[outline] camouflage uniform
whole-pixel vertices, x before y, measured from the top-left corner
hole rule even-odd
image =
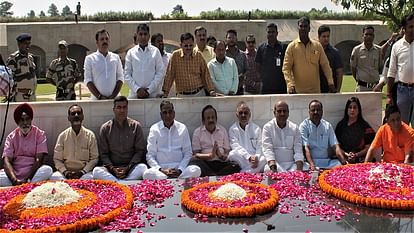
[[[58,58],[53,60],[50,64],[46,77],[49,80],[53,80],[56,85],[57,90],[56,91],[56,100],[75,100],[76,96],[74,88],[76,83],[80,80],[80,74],[76,60],[69,58],[64,59]]]
[[[35,71],[36,67],[32,54],[24,55],[17,51],[10,55],[7,61],[7,66],[12,70],[15,83],[15,90],[14,88],[15,93],[14,100],[17,102],[26,101],[24,102],[32,101],[36,100],[35,90],[36,92],[37,79]]]

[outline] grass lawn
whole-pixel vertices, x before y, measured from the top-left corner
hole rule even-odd
[[[341,90],[341,92],[354,92],[356,88],[356,83],[352,75],[344,75]],[[382,102],[382,108],[385,109],[386,100],[387,86],[386,84],[383,89]]]

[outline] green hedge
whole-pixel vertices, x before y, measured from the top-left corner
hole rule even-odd
[[[212,11],[202,11],[199,16],[189,16],[186,12],[182,13],[166,14],[163,15],[159,18],[155,18],[151,12],[138,11],[126,12],[116,12],[112,11],[106,12],[99,12],[93,15],[80,17],[80,21],[132,21],[155,20],[164,20],[168,19],[172,20],[193,19],[218,20],[229,20],[248,19],[249,11],[233,10],[223,10],[219,9]],[[303,11],[287,11],[265,10],[256,9],[251,11],[251,19],[297,19],[306,15],[311,19],[352,20],[366,20],[379,19],[378,17],[372,16],[364,16],[360,13],[347,11],[341,12],[336,12],[328,11],[326,9],[319,10],[313,9],[307,12]],[[74,21],[75,19],[74,15],[63,17],[64,16],[53,17],[48,16],[38,17],[40,16],[32,17],[0,17],[0,22],[37,22],[60,21]]]

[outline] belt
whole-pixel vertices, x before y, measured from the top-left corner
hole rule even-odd
[[[179,92],[179,94],[184,95],[192,95],[196,94],[202,90],[203,88],[204,87],[200,87],[195,90],[193,91],[187,91]]]
[[[378,82],[369,83],[359,80],[357,82],[359,86],[362,86],[367,88],[371,88],[375,87],[376,84],[377,86]]]
[[[414,87],[414,83],[409,83],[399,82],[398,81],[399,85],[407,87]]]

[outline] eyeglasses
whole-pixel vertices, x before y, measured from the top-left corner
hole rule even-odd
[[[254,41],[247,41],[248,44],[254,44],[256,42]]]
[[[187,48],[192,48],[193,46],[193,44],[185,44],[183,45],[182,46],[182,47]]]

